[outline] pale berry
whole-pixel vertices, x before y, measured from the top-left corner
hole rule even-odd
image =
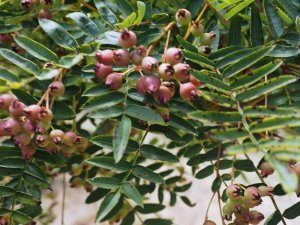
[[[12,102],[14,101],[14,97],[12,95],[6,94],[1,94],[0,97],[0,109],[5,109],[7,110]]]
[[[196,86],[197,87],[199,87],[203,85],[203,83],[201,82],[196,78],[192,75],[190,77],[190,82]]]
[[[205,31],[204,27],[200,22],[196,21],[192,21],[191,32],[195,37],[197,37],[204,33],[204,29]]]
[[[224,219],[228,220],[226,221],[230,221],[232,220],[232,216],[233,212],[231,208],[230,210],[230,208],[227,204],[225,205],[224,206],[222,210]]]
[[[56,97],[59,97],[63,95],[65,91],[65,87],[63,83],[60,81],[55,81],[53,82],[48,86],[49,94]]]
[[[35,144],[39,146],[40,147],[45,147],[49,145],[50,144],[50,140],[48,135],[44,134],[38,134],[37,136],[36,134],[35,140]]]
[[[164,63],[160,65],[158,69],[158,73],[161,79],[162,78],[164,80],[169,80],[173,79],[173,75],[175,74],[175,70],[174,70],[173,66],[168,63]]]
[[[256,225],[260,223],[260,222],[264,220],[264,215],[261,213],[257,211],[254,210],[249,212],[250,218],[251,218],[249,222],[250,222],[250,224]]]
[[[22,125],[23,126],[23,130],[28,133],[33,133],[35,131],[33,123],[28,119],[25,119]]]
[[[84,185],[85,190],[89,193],[91,193],[93,190],[93,185],[87,182],[85,182]]]
[[[96,55],[98,62],[107,66],[108,66],[112,65],[113,61],[114,54],[112,50],[108,49],[104,50],[98,50],[96,54]]]
[[[128,29],[123,29],[120,34],[120,35],[118,39],[119,43],[122,48],[129,48],[135,46],[137,39],[136,34],[132,31],[126,30]]]
[[[82,186],[84,182],[82,179],[83,178],[77,177],[73,177],[75,178],[71,179],[70,183],[70,187],[73,188],[78,188]]]
[[[23,116],[23,110],[26,106],[25,104],[18,100],[15,100],[10,104],[9,109],[10,115],[15,118],[19,118],[19,117]]]
[[[212,47],[203,45],[198,48],[198,52],[201,54],[207,55],[211,53],[211,48]]]
[[[52,13],[50,11],[43,9],[41,9],[38,14],[38,17],[44,19],[48,19],[48,20],[52,18]]]
[[[242,195],[242,193],[243,193],[241,188],[238,185],[232,184],[228,186],[226,190],[226,194],[228,198],[230,198],[234,199]]]
[[[206,220],[203,224],[204,225],[216,225],[216,223],[215,222],[210,220]]]
[[[73,176],[79,176],[81,174],[82,170],[82,166],[80,164],[76,163],[71,165],[71,169],[70,174]]]
[[[176,48],[171,47],[173,48],[168,48],[165,53],[165,58],[166,62],[167,62],[172,65],[174,65],[182,62],[183,60],[183,54],[181,50],[182,49]]]
[[[87,138],[83,137],[77,136],[76,143],[75,141],[76,147],[80,152],[86,151],[85,150],[88,146],[89,142]]]
[[[251,208],[260,205],[262,201],[261,198],[259,191],[259,189],[253,186],[251,186],[246,189],[244,193],[244,204],[249,208]]]
[[[94,67],[94,70],[97,77],[101,80],[105,80],[107,76],[113,72],[112,66],[108,65],[105,65],[101,63],[97,62]]]
[[[133,64],[137,65],[141,65],[143,58],[147,56],[146,55],[147,52],[144,46],[139,46],[138,48],[131,53],[130,54],[130,59]]]
[[[268,196],[272,197],[273,195],[273,187],[265,186],[261,186],[257,189],[259,189],[259,192],[262,197]]]
[[[115,50],[114,53],[113,59],[113,63],[117,66],[123,67],[128,65],[130,57],[130,55],[128,51],[124,49],[117,49],[119,50]]]
[[[36,150],[36,147],[31,143],[27,145],[22,147],[21,148],[22,155],[25,160],[29,160],[34,154]]]
[[[188,82],[188,83],[181,84],[180,87],[180,94],[183,99],[184,100],[188,101],[196,99],[198,96],[198,91],[196,87],[192,83]]]
[[[34,123],[34,132],[38,134],[43,134],[47,132],[47,131],[51,126],[51,121],[46,121],[47,120],[43,121],[40,121],[36,123]]]
[[[51,131],[49,135],[50,137],[50,138],[54,144],[58,145],[62,143],[63,141],[64,136],[64,132],[63,131],[58,129],[55,129]]]
[[[32,10],[34,5],[34,0],[21,0],[20,3],[21,7],[22,7],[26,10]]]
[[[77,135],[75,132],[69,131],[65,133],[64,134],[63,143],[68,146],[70,146],[74,145],[75,141],[76,141]]]
[[[216,38],[216,33],[212,31],[208,33],[203,33],[200,37],[200,41],[202,45],[208,46],[212,44],[212,43]]]
[[[234,199],[228,198],[226,202],[226,204],[229,210],[237,214],[240,214],[244,212],[245,211],[244,209],[243,198],[240,196]]]
[[[146,56],[147,57],[143,58],[141,65],[142,69],[145,74],[153,74],[156,70],[157,72],[158,66],[158,62],[154,57]]]
[[[171,97],[173,97],[175,93],[175,84],[172,82],[167,81],[163,81],[161,85],[167,87],[171,92]]]
[[[184,26],[189,24],[191,22],[192,16],[190,12],[188,10],[184,9],[178,9],[178,10],[175,16],[176,20],[179,25],[184,25]]]
[[[23,112],[27,119],[31,120],[32,121],[36,120],[38,117],[39,112],[40,114],[41,108],[39,105],[34,104],[29,106],[28,106],[23,109]]]
[[[56,145],[52,143],[49,144],[49,145],[45,147],[45,150],[50,154],[57,154],[60,150],[60,146]]]
[[[148,76],[145,76],[145,81],[144,79],[143,85],[145,92],[145,93],[149,94],[153,94],[157,92],[161,84],[161,83],[160,79],[156,76],[152,75]]]
[[[178,81],[184,81],[188,79],[189,79],[190,75],[190,69],[191,69],[189,65],[187,64],[181,63],[177,63],[179,64],[174,65],[175,77]]]
[[[105,85],[109,88],[113,90],[115,90],[119,89],[122,85],[122,74],[120,73],[113,73],[109,74],[106,78]]]
[[[167,122],[170,120],[170,112],[168,108],[159,107],[158,106],[156,110],[159,115],[160,113],[160,115],[163,119],[166,123]]]
[[[274,173],[274,169],[273,168],[270,164],[269,162],[265,161],[260,165],[260,168],[262,177],[266,178],[267,177],[270,175],[272,175]]]
[[[15,135],[21,131],[21,126],[19,121],[13,118],[7,118],[9,119],[5,120],[3,126],[2,124],[3,130],[5,135],[8,136]]]
[[[51,121],[53,117],[53,115],[52,111],[43,106],[42,105],[41,110],[38,115],[38,119],[42,121]]]
[[[31,141],[31,135],[30,135],[26,133],[19,133],[13,137],[14,143],[16,146],[21,147],[22,147],[29,144]]]
[[[170,100],[172,96],[172,94],[170,90],[165,86],[163,86],[161,85],[155,94],[154,97],[157,102],[161,104],[167,104]]]

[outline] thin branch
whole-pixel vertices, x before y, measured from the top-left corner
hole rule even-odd
[[[67,174],[63,173],[63,187],[62,200],[62,204],[61,208],[62,206],[61,213],[61,225],[62,225],[66,224],[64,223],[65,213],[64,214],[65,210],[65,206],[66,192],[66,175]]]

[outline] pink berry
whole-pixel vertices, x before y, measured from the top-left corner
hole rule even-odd
[[[59,97],[63,95],[65,91],[65,87],[63,83],[60,81],[55,81],[53,82],[48,86],[49,94],[56,97]]]
[[[179,25],[184,25],[182,26],[188,25],[191,21],[192,16],[190,12],[188,10],[184,9],[178,9],[178,10],[175,16],[176,20]]]
[[[21,126],[19,121],[13,118],[7,118],[9,119],[5,120],[3,125],[2,126],[4,133],[5,136],[8,136],[15,135],[21,131]]]
[[[9,109],[10,115],[15,118],[18,118],[24,115],[23,113],[23,109],[27,106],[25,104],[18,100],[15,100],[10,104]]]
[[[274,169],[272,167],[269,162],[266,161],[264,162],[260,165],[260,168],[262,177],[266,178],[267,177],[270,175],[272,175],[274,173]]]
[[[126,30],[128,29],[123,29],[121,32],[118,40],[121,47],[124,48],[129,48],[135,46],[137,38],[135,33],[132,31]]]
[[[182,62],[183,60],[183,55],[181,49],[177,48],[168,48],[165,53],[165,57],[166,61],[172,65],[174,65]]]
[[[41,9],[38,14],[38,17],[44,19],[51,19],[52,17],[52,13],[50,11],[43,9]]]
[[[21,148],[22,155],[25,160],[29,160],[31,157],[32,159],[32,157],[36,150],[36,148],[31,142],[30,144],[22,147]]]
[[[130,59],[133,64],[137,65],[141,65],[143,59],[146,55],[147,52],[145,48],[143,47],[145,46],[141,46],[139,47],[134,51],[130,54]]]
[[[212,43],[216,38],[216,33],[212,31],[208,33],[203,33],[200,37],[200,41],[202,45],[206,45],[207,46],[211,45]]]
[[[63,131],[58,129],[55,129],[51,131],[49,135],[50,137],[50,138],[54,144],[58,145],[62,143],[63,141],[64,136],[64,132]]]
[[[34,0],[21,0],[20,3],[21,7],[22,7],[26,10],[32,10],[34,5]]]
[[[198,92],[197,88],[191,83],[190,82],[182,84],[180,86],[180,94],[183,99],[184,100],[188,101],[193,100],[198,97]]]
[[[143,95],[146,93],[144,86],[144,83],[146,79],[146,76],[142,76],[137,80],[136,84],[136,88],[139,93]]]
[[[111,74],[107,76],[105,84],[107,87],[113,90],[115,90],[119,89],[122,85],[122,74],[120,73],[111,73]]]
[[[172,96],[171,92],[168,88],[164,86],[160,86],[158,90],[157,91],[154,96],[156,101],[161,104],[167,104],[170,100]]]
[[[22,125],[23,126],[23,130],[28,133],[33,133],[34,131],[34,126],[32,122],[28,119],[25,119]]]
[[[114,54],[112,50],[108,49],[106,50],[98,50],[96,54],[96,55],[98,62],[103,64],[107,66],[108,66],[112,65],[113,61]]]
[[[20,133],[16,135],[13,138],[15,145],[19,147],[22,147],[29,144],[31,141],[31,135],[30,135],[27,133]]]
[[[141,65],[142,69],[145,74],[153,74],[158,68],[158,62],[154,57],[146,56],[147,57],[143,58]]]
[[[39,105],[34,104],[29,106],[28,106],[24,108],[23,107],[23,112],[27,119],[31,120],[32,121],[36,120],[38,117],[39,112],[40,114],[41,108]]]
[[[69,132],[64,133],[63,143],[68,146],[72,146],[75,142],[77,137],[77,134],[71,131],[67,131]]]
[[[204,33],[204,29],[205,30],[203,25],[199,22],[197,21],[193,22],[195,21],[192,21],[191,33],[196,37],[197,37]]]
[[[227,197],[230,198],[234,199],[242,195],[242,190],[238,185],[232,184],[233,185],[229,185],[226,190]]]
[[[51,110],[47,109],[47,108],[42,106],[41,109],[41,110],[38,115],[38,119],[42,121],[51,121],[53,117],[53,114]]]
[[[40,0],[40,4],[44,6],[50,5],[54,3],[52,2],[55,0]]]
[[[173,79],[173,75],[175,74],[175,70],[174,70],[173,66],[167,63],[164,63],[160,65],[158,69],[158,73],[161,79],[162,78],[164,80],[169,80]]]
[[[36,145],[38,145],[40,147],[45,147],[49,145],[50,144],[50,140],[48,135],[44,134],[38,134],[37,136],[36,134],[35,141]]]
[[[179,64],[174,65],[175,77],[178,81],[184,81],[188,79],[189,79],[190,75],[190,69],[191,69],[189,65],[187,64],[181,63],[177,63]]]
[[[251,218],[249,222],[251,222],[249,223],[255,225],[259,224],[263,219],[264,221],[264,215],[261,213],[257,211],[254,210],[249,212],[250,218]]]
[[[7,110],[12,102],[14,101],[14,97],[12,95],[6,94],[1,94],[0,97],[0,109],[4,109]]]
[[[51,126],[51,121],[46,121],[46,120],[44,121],[40,121],[34,124],[34,129],[35,133],[40,134],[45,134],[47,131]]]
[[[196,86],[197,87],[199,87],[203,85],[203,84],[192,75],[190,77],[190,82]]]
[[[145,92],[145,93],[149,94],[153,94],[157,92],[161,84],[161,83],[160,79],[156,76],[152,75],[148,76],[145,76],[145,81],[144,79],[143,85]]]
[[[112,66],[109,65],[109,66],[102,64],[97,62],[94,68],[95,73],[97,77],[101,80],[105,80],[108,75],[113,72]]]
[[[114,53],[113,61],[116,66],[118,66],[123,67],[128,65],[129,61],[130,55],[128,51],[124,49],[117,49],[119,50],[115,50]]]
[[[259,189],[259,192],[262,197],[268,196],[272,197],[273,195],[273,187],[263,186],[261,186],[257,189]]]
[[[175,93],[175,84],[173,82],[163,81],[161,85],[166,87],[170,90],[171,94],[171,97],[173,97]]]

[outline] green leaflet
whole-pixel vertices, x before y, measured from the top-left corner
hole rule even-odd
[[[86,162],[94,166],[96,166],[102,168],[119,171],[125,171],[129,170],[131,166],[130,163],[124,160],[121,160],[117,163],[116,164],[113,157],[108,157],[100,156],[98,157],[94,157],[90,159],[86,160]]]
[[[66,16],[67,18],[71,18],[80,28],[82,30],[87,34],[92,36],[96,36],[100,34],[99,30],[97,26],[88,16],[81,12],[74,12],[72,13],[71,13]]]
[[[233,123],[240,122],[242,119],[241,115],[237,112],[225,112],[207,111],[203,111],[197,110],[197,111],[190,113],[189,116],[195,119],[202,121],[209,122],[224,123],[228,122],[229,123]]]
[[[132,172],[134,175],[143,179],[148,180],[151,182],[157,183],[161,184],[165,182],[164,181],[163,178],[159,175],[155,173],[149,169],[145,167],[143,167],[139,165],[133,167]]]
[[[225,14],[225,19],[227,19],[228,20],[234,16],[249,5],[253,2],[255,1],[253,0],[246,0],[242,1],[242,2],[238,4],[230,10]]]
[[[10,50],[2,48],[0,50],[0,54],[6,59],[28,73],[36,76],[37,75],[40,73],[40,68],[34,63],[27,59],[20,56],[14,52]]]
[[[112,189],[120,187],[121,183],[121,180],[118,179],[113,177],[97,177],[95,178],[89,179],[88,182],[97,187],[107,189]]]
[[[119,191],[117,192],[111,192],[105,196],[105,197],[100,206],[96,216],[96,223],[98,223],[108,215],[117,204],[119,201],[121,197],[121,195]]]
[[[161,116],[157,113],[150,109],[143,106],[128,104],[126,108],[124,113],[129,116],[131,116],[138,119],[150,122],[151,123],[164,123],[164,122]]]
[[[264,34],[262,26],[262,23],[259,10],[256,4],[252,4],[251,13],[251,27],[250,31],[251,35],[251,41],[252,47],[259,46],[264,44]]]
[[[215,67],[215,64],[207,58],[206,57],[201,55],[198,53],[193,52],[185,50],[183,52],[185,57],[192,62],[193,62],[199,65],[212,69]]]
[[[55,22],[50,20],[44,19],[39,19],[39,21],[40,25],[45,32],[60,46],[69,50],[76,50],[77,46],[77,43],[74,37],[65,30],[62,26]]]
[[[236,98],[238,101],[245,102],[255,99],[265,94],[269,93],[285,86],[288,84],[295,82],[297,79],[296,77],[287,75],[282,75],[282,76],[275,78],[271,79],[264,83],[261,83],[241,93],[236,95]]]
[[[94,0],[94,3],[96,7],[99,12],[100,16],[103,18],[105,22],[113,26],[114,24],[118,23],[118,20],[116,16],[111,10],[103,1],[99,0]]]
[[[106,149],[113,149],[113,137],[111,136],[100,135],[92,138],[91,141],[92,142],[96,145],[102,147]],[[126,150],[128,152],[132,152],[139,148],[137,147],[139,146],[137,142],[133,140],[130,139],[128,142]]]
[[[57,62],[58,60],[58,58],[56,54],[52,51],[43,45],[27,37],[20,35],[14,38],[16,42],[30,54],[39,59],[46,61],[50,61]]]
[[[265,11],[267,16],[268,22],[269,27],[273,37],[276,38],[278,38],[282,36],[284,32],[284,27],[283,23],[278,15],[278,14],[275,7],[274,8],[274,3],[270,0],[264,0],[263,2]]]
[[[244,115],[248,117],[298,117],[296,118],[300,117],[300,110],[290,109],[292,108],[286,108],[276,107],[276,108],[261,106],[253,107],[249,106],[245,108],[244,109]]]
[[[168,162],[175,163],[179,162],[178,158],[176,156],[169,152],[160,148],[150,145],[142,145],[140,151],[141,151],[141,155],[146,158],[156,160],[164,161]]]
[[[266,119],[261,122],[255,122],[250,125],[250,131],[255,133],[273,130],[282,128],[287,127],[295,127],[300,126],[300,119],[298,118],[269,118],[271,119]]]
[[[264,57],[273,50],[274,46],[270,46],[272,47],[267,47],[261,48],[255,51],[249,55],[245,57],[244,57],[233,64],[232,64],[225,69],[223,73],[224,77],[230,78],[236,75],[245,69],[257,62]]]

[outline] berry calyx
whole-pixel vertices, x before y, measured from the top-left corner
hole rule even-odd
[[[39,105],[34,104],[29,106],[28,106],[24,108],[23,107],[23,112],[26,117],[31,121],[33,121],[37,119],[38,117],[39,112],[40,114],[41,108]]]
[[[199,22],[197,21],[192,21],[191,32],[195,37],[199,37],[202,33],[203,35],[205,28],[204,30],[204,26]]]
[[[145,78],[143,84],[143,86],[145,93],[149,94],[153,94],[157,92],[161,84],[161,83],[160,79],[156,76],[152,75],[148,76],[144,76]]]
[[[183,60],[183,55],[181,49],[177,48],[175,48],[171,47],[173,48],[168,48],[165,53],[165,58],[166,62],[167,62],[172,65],[174,65],[182,62]]]
[[[52,17],[52,13],[50,11],[43,9],[41,9],[38,14],[38,17],[44,19],[51,19]]]
[[[173,75],[175,74],[175,70],[174,70],[173,66],[168,63],[164,63],[160,65],[158,69],[158,73],[161,79],[162,78],[164,80],[169,80],[173,79]]]
[[[196,99],[198,96],[198,91],[196,87],[192,83],[188,82],[188,83],[181,84],[180,87],[180,94],[183,99],[183,100],[190,101]]]
[[[211,53],[211,49],[212,50],[210,46],[203,46],[205,45],[201,46],[198,48],[198,52],[201,54],[207,55]]]
[[[6,94],[1,94],[0,97],[0,109],[5,109],[7,110],[12,102],[14,101],[14,97],[12,95]]]
[[[200,41],[202,45],[210,46],[212,43],[216,38],[216,33],[212,31],[211,32],[202,34],[200,37]]]
[[[178,81],[183,81],[187,80],[190,76],[190,69],[191,69],[189,65],[187,64],[181,63],[177,63],[179,64],[174,65],[175,77]]]
[[[107,66],[112,65],[113,61],[114,54],[112,50],[108,49],[104,50],[98,50],[96,54],[96,55],[98,62]]]
[[[64,132],[63,131],[58,129],[55,129],[51,131],[49,135],[50,137],[50,138],[54,144],[58,145],[62,143],[63,141],[64,136]]]
[[[270,175],[272,175],[274,173],[274,169],[272,167],[269,162],[266,161],[264,162],[260,165],[260,168],[262,177],[266,178],[267,177]]]
[[[249,212],[250,219],[249,223],[255,225],[259,224],[263,219],[264,221],[264,215],[261,213],[257,211],[254,210]]]
[[[120,73],[113,73],[109,74],[106,78],[106,80],[105,85],[109,88],[113,90],[115,90],[119,89],[122,85],[122,74]]]
[[[184,9],[178,9],[178,10],[175,16],[176,20],[179,25],[184,25],[182,26],[188,25],[191,21],[192,16],[190,12],[188,10]]]
[[[162,86],[162,84],[157,91],[154,96],[156,101],[161,104],[167,104],[170,100],[172,96],[171,91],[166,86]]]
[[[20,3],[21,7],[25,9],[26,10],[32,10],[34,5],[34,0],[21,0]]]
[[[135,64],[136,65],[141,65],[142,61],[146,55],[147,52],[144,46],[139,46],[137,49],[130,54],[130,58],[131,62]]]
[[[141,65],[142,69],[145,72],[143,73],[149,74],[153,74],[158,68],[158,62],[154,57],[146,56],[147,57],[143,58]]]
[[[228,220],[226,221],[230,221],[232,220],[232,216],[233,212],[231,208],[226,204],[226,206],[225,204],[222,210],[224,219]]]
[[[233,184],[231,185],[229,185],[226,190],[226,194],[228,198],[235,199],[242,195],[242,193],[243,193],[241,188],[237,185]]]
[[[130,48],[134,46],[135,46],[137,39],[136,34],[132,31],[126,30],[128,29],[123,29],[120,34],[119,38],[118,39],[119,43],[122,48]]]
[[[40,111],[38,115],[38,119],[42,121],[51,121],[53,117],[53,115],[52,111],[43,106],[42,106]]]
[[[94,67],[94,70],[97,77],[101,80],[105,80],[107,76],[113,72],[112,66],[108,65],[108,66],[101,63],[97,62]]]
[[[246,208],[251,208],[260,205],[262,203],[261,196],[258,188],[251,186],[246,189],[244,193],[244,204],[248,207]]]
[[[49,94],[56,97],[59,97],[63,95],[65,91],[65,87],[63,83],[60,81],[55,81],[53,82],[48,86]]]
[[[124,49],[119,49],[114,51],[113,62],[116,66],[121,66],[119,67],[127,66],[129,62],[130,55],[128,51]]]
[[[35,144],[39,146],[40,147],[45,147],[49,145],[50,143],[49,136],[45,134],[38,134],[35,138]]]

